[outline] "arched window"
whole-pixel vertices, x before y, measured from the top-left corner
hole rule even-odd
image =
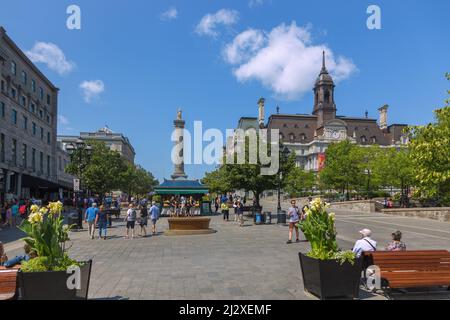
[[[306,140],[306,136],[303,132],[300,136],[300,138],[303,142],[304,141]]]
[[[363,143],[367,143],[367,139],[366,136],[361,136],[360,140],[362,144]]]
[[[375,144],[376,142],[377,144],[377,139],[374,135],[371,139],[371,142]]]

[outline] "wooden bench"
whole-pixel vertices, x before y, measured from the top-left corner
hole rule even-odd
[[[381,285],[387,294],[393,289],[400,289],[450,286],[450,253],[445,250],[429,250],[425,251],[384,252],[383,251],[375,252],[367,252],[364,254],[365,262],[365,268],[374,265],[379,267],[381,272]]]
[[[8,269],[4,267],[0,267],[0,300],[14,300],[17,296],[17,274],[19,267],[10,268]]]

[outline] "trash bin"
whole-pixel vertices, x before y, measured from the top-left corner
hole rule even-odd
[[[255,224],[261,224],[262,222],[262,217],[261,213],[255,213]]]
[[[278,213],[277,214],[277,224],[286,224],[286,220],[287,216],[286,211],[282,211]]]
[[[272,217],[271,212],[265,212],[264,215],[265,219],[264,220],[265,224],[271,224],[272,222]]]

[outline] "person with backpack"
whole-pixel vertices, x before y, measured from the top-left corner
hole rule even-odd
[[[361,257],[361,255],[365,252],[372,252],[377,251],[377,242],[371,238],[372,234],[371,230],[366,228],[360,231],[359,232],[361,236],[361,239],[356,241],[356,242],[352,251],[355,253],[357,258]]]
[[[126,226],[127,229],[125,239],[129,239],[130,230],[131,228],[131,239],[133,239],[135,234],[135,224],[137,216],[136,210],[134,209],[134,205],[131,203],[128,210],[124,221],[127,223]]]
[[[140,231],[139,236],[143,236],[141,235],[144,234],[143,237],[146,237],[147,235],[146,228],[148,224],[148,210],[146,205],[143,205],[140,211],[139,223],[140,227]]]

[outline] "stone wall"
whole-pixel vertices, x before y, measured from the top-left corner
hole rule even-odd
[[[392,215],[409,217],[424,218],[431,219],[443,222],[450,222],[450,207],[442,207],[440,208],[411,208],[389,209],[383,209],[382,212],[384,214]]]
[[[341,210],[359,212],[376,212],[379,205],[376,201],[362,200],[360,201],[354,201],[338,202],[334,202],[330,204],[330,209]]]

